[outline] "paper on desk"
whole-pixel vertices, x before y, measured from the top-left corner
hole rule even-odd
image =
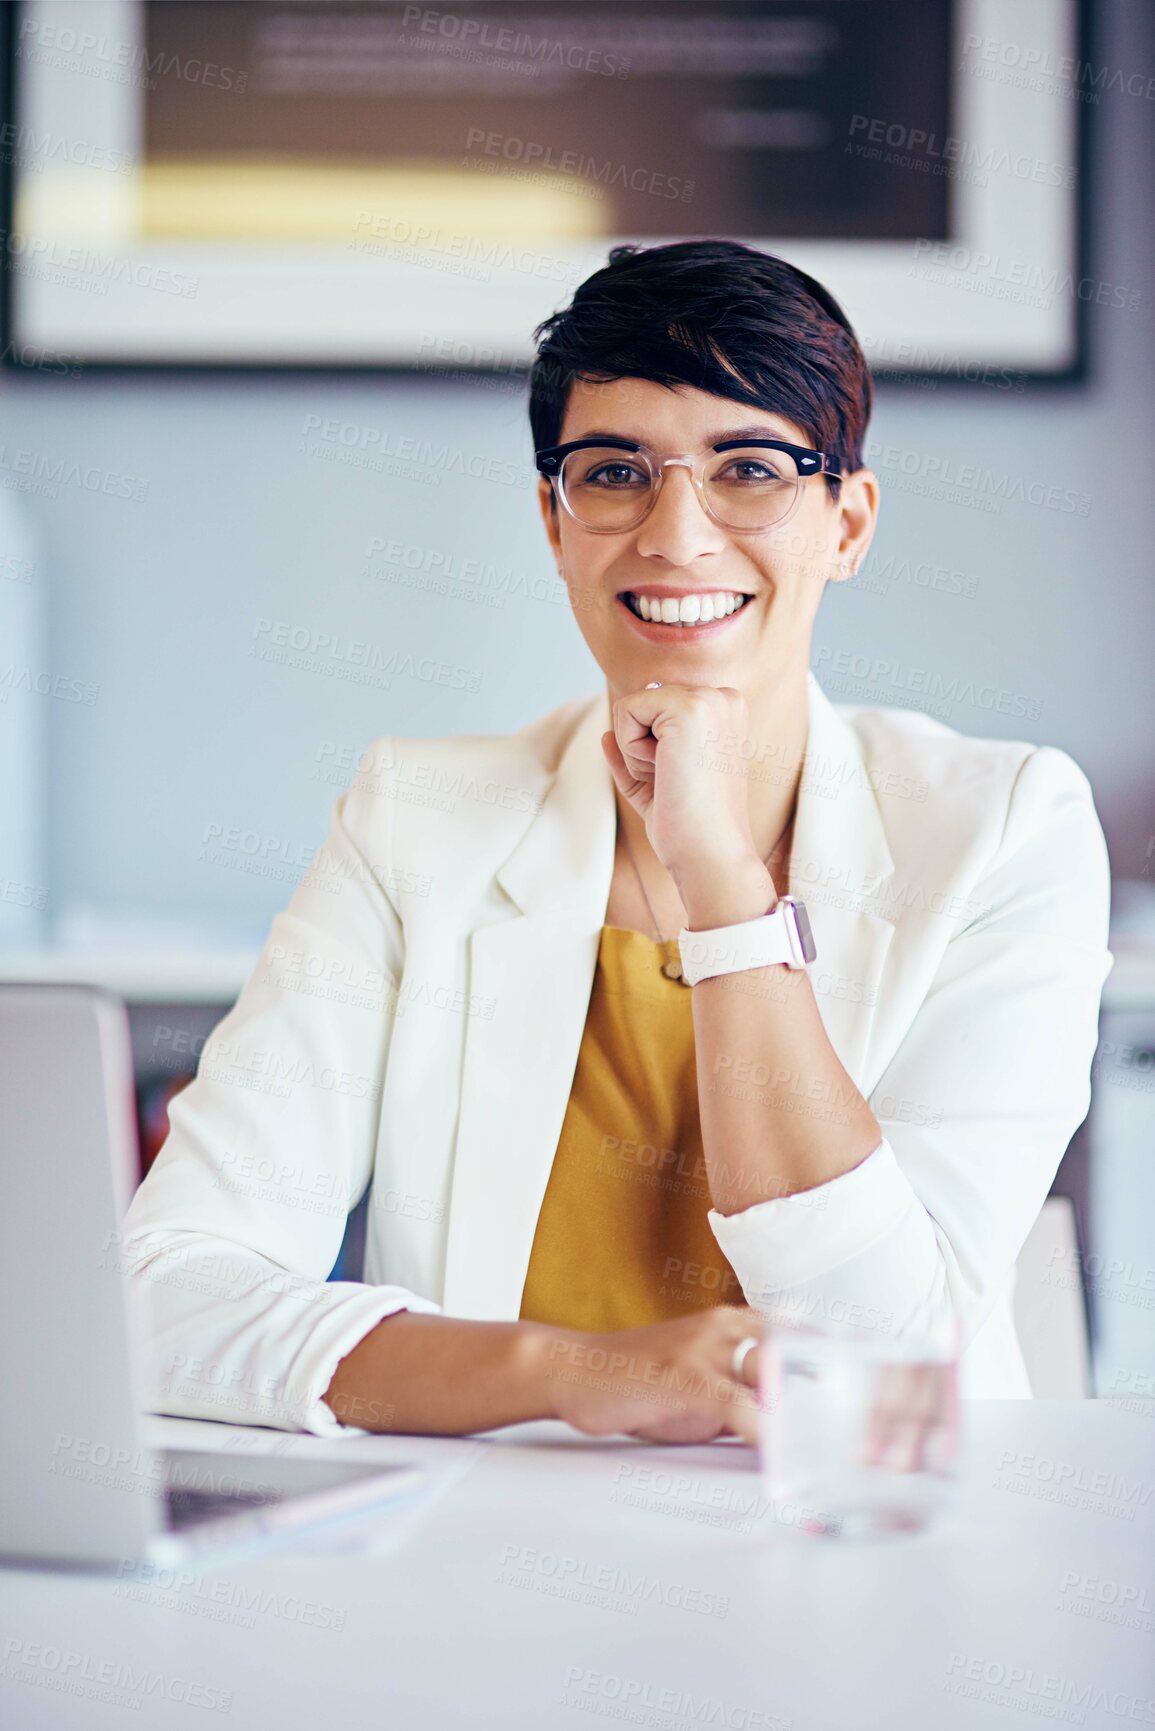
[[[262,1427],[207,1424],[151,1414],[142,1416],[145,1439],[152,1448],[209,1448],[212,1453],[263,1456],[273,1455],[339,1459],[384,1466],[396,1464],[417,1466],[422,1476],[418,1484],[377,1505],[326,1519],[316,1527],[263,1536],[257,1544],[243,1548],[251,1557],[350,1554],[384,1555],[399,1549],[434,1506],[471,1469],[488,1445],[474,1438],[362,1437],[334,1441],[298,1432],[281,1432]]]
[[[423,1477],[414,1488],[376,1506],[323,1522],[315,1528],[282,1535],[269,1548],[269,1555],[386,1555],[398,1550],[437,1503],[473,1465],[486,1446],[481,1443],[466,1443],[461,1451],[442,1461],[417,1463]]]

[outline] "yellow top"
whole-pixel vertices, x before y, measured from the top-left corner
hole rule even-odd
[[[676,939],[663,946],[643,933],[607,925],[602,928],[594,980],[571,1092],[535,1234],[521,1302],[520,1318],[583,1330],[604,1331],[640,1326],[720,1303],[745,1303],[738,1278],[718,1247],[706,1217],[712,1204],[701,1138],[690,989],[660,973],[665,955],[676,955]]]

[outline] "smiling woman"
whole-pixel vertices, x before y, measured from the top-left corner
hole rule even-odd
[[[860,460],[872,386],[854,331],[826,289],[782,260],[726,240],[620,248],[542,327],[529,402],[545,534],[605,688],[567,701],[510,736],[380,740],[335,806],[324,856],[331,880],[309,873],[274,923],[257,969],[215,1035],[213,1058],[171,1105],[171,1130],[125,1221],[125,1254],[150,1322],[149,1389],[154,1410],[316,1431],[466,1431],[557,1415],[580,1430],[679,1441],[755,1436],[758,1314],[773,1307],[902,1336],[930,1322],[956,1329],[964,1397],[1031,1394],[1009,1307],[1015,1262],[1088,1101],[1101,987],[1109,969],[1107,853],[1086,776],[1056,747],[968,737],[922,713],[830,703],[810,669],[812,627],[825,587],[852,574],[874,535],[880,489]],[[367,1082],[356,1096],[301,1084],[282,1099],[247,1085],[268,1051],[305,1076],[330,1064]],[[397,798],[402,762],[488,792],[424,808]],[[363,1280],[329,1282],[349,1210],[370,1192]],[[236,1175],[247,1156],[276,1157],[275,1174],[258,1185]]]

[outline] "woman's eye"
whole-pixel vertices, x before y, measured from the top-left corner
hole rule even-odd
[[[608,484],[612,486],[627,484],[631,477],[640,478],[638,471],[623,463],[604,465],[592,471],[586,478],[588,484],[602,484],[604,478],[608,478]]]
[[[769,481],[782,479],[781,474],[771,465],[763,461],[748,459],[731,466],[731,472],[739,481]]]

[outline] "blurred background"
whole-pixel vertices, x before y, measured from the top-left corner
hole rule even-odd
[[[778,252],[825,282],[850,315],[879,381],[866,459],[883,483],[881,527],[857,581],[828,591],[816,624],[813,669],[832,700],[922,708],[963,732],[1060,745],[1089,775],[1112,857],[1114,971],[1107,984],[1090,1114],[1059,1170],[1072,1237],[1050,1241],[1022,1293],[1046,1331],[1058,1302],[1079,1305],[1094,1353],[1088,1387],[1117,1399],[1155,1394],[1155,666],[1150,446],[1155,426],[1155,9],[1121,0],[762,0],[382,4],[335,0],[35,0],[3,6],[3,366],[0,370],[0,971],[7,978],[95,979],[124,994],[132,1011],[144,1164],[166,1134],[165,1106],[247,975],[269,925],[325,836],[331,804],[376,736],[503,732],[602,682],[569,611],[538,520],[524,381],[535,323],[562,305],[614,244],[724,235]]]

